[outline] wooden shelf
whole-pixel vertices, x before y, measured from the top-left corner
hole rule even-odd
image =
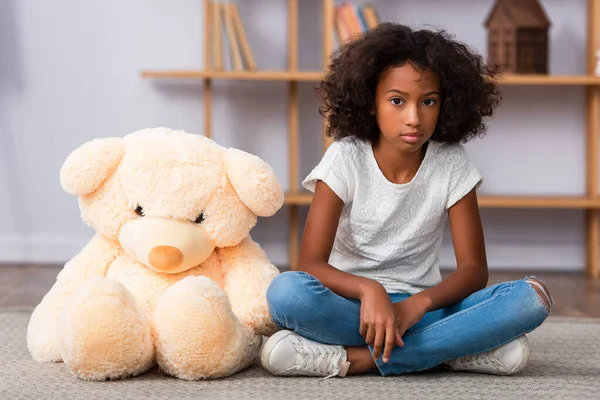
[[[172,70],[156,71],[148,70],[141,73],[142,77],[148,78],[165,79],[203,79],[226,80],[274,81],[290,82],[299,81],[317,82],[322,78],[323,71],[277,71],[273,70],[239,71],[216,71],[194,70]],[[579,86],[600,86],[600,77],[589,75],[523,75],[507,74],[500,79],[500,83],[504,85],[535,85],[558,86],[564,85]]]
[[[312,198],[312,193],[299,192],[286,192],[284,198],[284,203],[288,205],[310,205]]]
[[[298,213],[299,207],[311,205],[312,194],[301,189],[299,172],[299,150],[301,139],[299,128],[299,93],[298,82],[318,83],[323,75],[323,70],[299,70],[299,0],[284,0],[287,4],[287,62],[284,70],[223,70],[219,57],[211,58],[211,49],[215,49],[218,55],[223,49],[217,24],[212,23],[215,11],[210,0],[204,0],[205,13],[204,36],[204,65],[199,69],[161,70],[147,70],[140,72],[143,78],[171,80],[195,80],[203,82],[204,116],[204,135],[211,138],[214,80],[249,81],[265,81],[285,83],[288,88],[288,169],[290,186],[285,198],[289,214],[288,223],[289,268],[294,269],[298,258],[300,224]],[[549,196],[479,196],[480,208],[533,209],[569,209],[585,211],[586,228],[585,235],[586,273],[591,277],[600,277],[600,193],[598,184],[600,167],[600,77],[593,76],[596,65],[596,52],[600,45],[600,0],[586,0],[586,73],[581,75],[523,74],[505,74],[498,79],[501,86],[561,86],[580,87],[585,89],[585,163],[586,191],[580,196],[565,197]],[[327,68],[334,45],[335,0],[321,0],[321,35],[322,65]],[[323,152],[332,142],[325,134],[326,122],[323,118]],[[216,35],[213,42],[212,34]]]
[[[525,208],[548,209],[600,209],[600,198],[586,197],[565,197],[543,196],[479,196],[479,204],[481,208]],[[285,194],[285,203],[289,205],[310,205],[312,198],[312,194],[307,192],[289,192]]]
[[[214,71],[192,70],[168,70],[164,71],[143,71],[141,75],[146,78],[175,79],[210,79],[233,80],[270,81],[283,81],[287,82],[302,81],[309,81],[311,82],[320,80],[322,72],[318,71]]]
[[[542,196],[479,196],[479,204],[481,208],[525,208],[548,209],[596,209],[600,208],[600,199],[591,197],[564,197]]]
[[[526,75],[506,74],[501,78],[500,83],[507,85],[545,85],[549,86],[560,85],[569,85],[576,86],[580,85],[587,86],[593,86],[600,85],[600,78],[592,75]]]

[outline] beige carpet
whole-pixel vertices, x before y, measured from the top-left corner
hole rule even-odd
[[[252,399],[256,398],[297,399],[387,399],[391,398],[436,399],[454,398],[459,399],[514,399],[523,398],[600,399],[600,320],[555,318],[551,317],[539,328],[529,335],[533,353],[528,367],[520,376],[504,377],[442,371],[430,371],[425,373],[385,378],[374,376],[323,379],[317,378],[275,378],[257,366],[226,379],[215,381],[188,382],[165,376],[155,369],[139,377],[120,381],[98,382],[85,382],[74,378],[63,364],[42,364],[33,361],[28,354],[25,341],[29,311],[0,311],[0,399],[135,399]]]

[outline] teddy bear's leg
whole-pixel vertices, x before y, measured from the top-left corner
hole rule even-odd
[[[121,284],[113,279],[102,277],[96,277],[91,279],[76,292],[74,296],[65,306],[61,312],[58,325],[59,349],[64,362],[76,377],[86,380],[101,380],[122,378],[143,373],[154,365],[154,348],[149,320],[144,311],[137,303],[129,291]]]
[[[218,378],[231,375],[249,366],[258,354],[261,338],[242,325],[232,311],[228,298],[218,285],[208,278],[189,276],[171,286],[158,303],[153,318],[155,333],[157,361],[163,371],[168,374],[182,379],[191,380]]]

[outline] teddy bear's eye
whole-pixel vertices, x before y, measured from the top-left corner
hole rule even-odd
[[[145,216],[143,209],[140,205],[138,205],[135,210],[135,213],[140,216],[142,217]]]
[[[205,216],[204,216],[203,212],[199,214],[194,221],[194,222],[199,224],[203,222],[205,220]]]

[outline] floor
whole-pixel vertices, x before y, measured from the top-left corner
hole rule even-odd
[[[528,275],[535,275],[547,284],[555,301],[555,308],[552,315],[557,316],[586,317],[600,318],[600,279],[590,279],[581,273],[549,272],[501,272],[491,271],[489,284],[523,278]],[[29,264],[17,265],[6,265],[0,264],[0,308],[31,308],[38,304],[52,285],[61,267],[56,265],[33,265]]]

